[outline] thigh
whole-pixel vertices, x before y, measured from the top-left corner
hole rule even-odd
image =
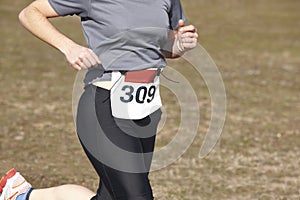
[[[147,173],[130,173],[117,170],[110,167],[104,164],[94,157],[85,149],[86,154],[100,177],[100,181],[96,196],[91,200],[149,200],[153,200],[153,195],[149,179]]]
[[[149,179],[147,173],[130,173],[117,170],[110,167],[102,163],[87,153],[90,160],[99,175],[101,180],[99,186],[99,190],[98,188],[97,195],[93,198],[96,200],[138,200],[153,200],[153,195]]]

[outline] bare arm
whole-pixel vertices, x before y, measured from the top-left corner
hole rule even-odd
[[[196,47],[198,36],[197,30],[193,25],[185,26],[183,20],[179,20],[178,25],[179,29],[175,31],[171,31],[169,35],[169,44],[166,45],[164,49],[162,49],[162,52],[166,58],[177,58],[183,55],[185,52],[190,50]]]
[[[92,50],[85,47],[79,45],[64,35],[55,28],[50,22],[47,18],[57,17],[59,16],[54,10],[49,3],[48,0],[36,0],[28,6],[21,11],[19,15],[19,19],[22,25],[34,35],[52,46],[56,48],[60,51],[66,56],[67,60],[72,67],[78,70],[87,68],[101,63],[99,59]]]

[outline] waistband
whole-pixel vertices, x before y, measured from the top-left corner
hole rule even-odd
[[[128,72],[134,72],[134,71],[126,70],[106,70],[108,71],[104,71],[104,73],[108,73],[119,72],[123,75],[124,75]],[[139,70],[134,70],[136,71],[140,71],[151,70],[156,70],[157,72],[156,71],[156,76],[159,76],[161,73],[163,69],[164,68],[147,68],[149,69]]]

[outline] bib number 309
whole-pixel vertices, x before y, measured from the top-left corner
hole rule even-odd
[[[112,114],[114,117],[124,119],[141,119],[149,115],[161,107],[161,99],[159,93],[159,78],[157,75],[153,81],[149,83],[140,82],[142,83],[136,82],[125,81],[125,76],[117,74],[112,74],[112,79],[117,80],[117,81],[111,90],[110,94]]]
[[[153,85],[152,85],[148,88],[145,86],[141,86],[136,89],[132,86],[130,85],[124,85],[121,90],[124,92],[123,96],[120,96],[120,100],[125,103],[129,103],[133,101],[135,101],[140,104],[149,103],[154,99],[156,91],[156,87]]]

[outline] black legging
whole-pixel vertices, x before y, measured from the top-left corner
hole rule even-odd
[[[117,119],[113,117],[111,113],[110,96],[110,91],[89,84],[86,88],[79,102],[77,114],[77,130],[80,141],[88,157],[98,174],[100,178],[99,188],[96,196],[91,199],[94,200],[149,200],[153,199],[152,189],[148,177],[148,172],[150,168],[154,147],[156,131],[161,115],[161,110],[156,111],[150,115],[140,120],[133,120]],[[125,152],[138,153],[143,156],[132,156]],[[123,151],[116,151],[115,146]]]

